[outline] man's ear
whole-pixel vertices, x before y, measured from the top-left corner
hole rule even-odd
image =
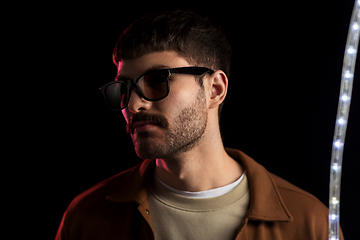
[[[209,106],[210,108],[214,108],[220,105],[224,100],[227,94],[228,84],[228,79],[226,75],[223,71],[219,70],[218,70],[211,75],[212,82],[211,80],[210,99]]]

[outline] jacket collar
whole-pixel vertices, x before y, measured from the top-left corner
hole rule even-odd
[[[246,216],[248,218],[251,220],[270,221],[292,221],[293,218],[285,205],[283,200],[276,185],[276,184],[270,174],[264,167],[242,152],[238,150],[230,149],[227,148],[226,150],[229,155],[233,158],[238,161],[244,166],[248,179],[250,191],[250,202],[249,209]]]
[[[145,160],[133,168],[129,169],[129,172],[127,172],[127,177],[125,181],[121,185],[118,189],[111,194],[107,196],[107,200],[119,202],[123,202],[134,201],[141,205],[147,200],[147,187],[150,182],[154,172],[155,168],[155,160]]]
[[[249,183],[250,193],[250,205],[246,216],[249,220],[268,221],[292,221],[293,219],[290,213],[286,207],[281,197],[277,187],[269,172],[264,167],[242,152],[238,150],[226,148],[226,150],[229,155],[244,166]],[[111,201],[122,202],[134,201],[141,205],[147,201],[147,185],[149,184],[155,168],[155,160],[145,160],[141,163],[132,169],[127,174],[127,178],[122,185],[114,192],[106,198]]]

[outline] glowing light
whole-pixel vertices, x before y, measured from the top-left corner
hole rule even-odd
[[[355,30],[355,31],[359,29],[359,25],[356,21],[352,26],[352,29]]]
[[[350,79],[353,78],[353,74],[348,70],[346,70],[344,76],[346,79]]]
[[[348,54],[354,54],[358,51],[356,49],[355,50],[353,46],[350,46],[347,51]]]
[[[341,96],[341,100],[344,102],[346,102],[350,100],[350,97],[347,95],[345,94]]]
[[[334,163],[332,167],[333,170],[336,171],[340,169],[338,164],[336,163]],[[333,199],[336,197],[331,198]]]
[[[335,205],[339,204],[339,200],[335,197],[333,197],[331,201],[331,203]]]
[[[337,148],[341,148],[343,145],[343,143],[339,140],[338,140],[334,142],[334,146]]]
[[[356,60],[356,55],[359,41],[360,19],[360,0],[355,0],[349,27],[344,55],[343,70],[341,82],[340,94],[336,122],[331,159],[330,179],[329,198],[329,240],[339,240],[340,202],[340,197],[341,175],[343,150],[347,123],[349,113],[351,96],[351,92],[354,76],[354,72]]]
[[[347,123],[347,121],[342,117],[340,118],[339,118],[337,122],[339,125],[343,125]]]

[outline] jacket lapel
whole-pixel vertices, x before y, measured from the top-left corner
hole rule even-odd
[[[250,202],[249,209],[246,216],[249,220],[270,221],[292,221],[293,219],[290,213],[286,207],[272,178],[270,173],[261,165],[256,162],[251,158],[239,150],[229,149],[227,147],[226,152],[233,158],[238,161],[244,166],[249,183],[250,193]]]
[[[127,178],[121,186],[115,191],[111,194],[107,196],[107,200],[119,202],[123,202],[134,201],[141,205],[147,201],[147,193],[146,188],[150,181],[154,171],[155,167],[155,160],[145,160],[132,169],[128,174]]]

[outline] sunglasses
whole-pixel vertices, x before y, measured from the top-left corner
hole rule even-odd
[[[140,97],[148,101],[158,101],[163,99],[167,97],[170,91],[169,80],[170,75],[175,74],[180,74],[193,75],[197,76],[206,73],[212,74],[214,71],[208,68],[202,67],[182,67],[180,68],[162,69],[150,71],[143,74],[139,76],[134,79],[124,80],[123,79],[114,81],[107,84],[99,88],[105,99],[108,105],[111,109],[115,111],[119,111],[127,107],[130,97],[133,88],[135,88]]]

